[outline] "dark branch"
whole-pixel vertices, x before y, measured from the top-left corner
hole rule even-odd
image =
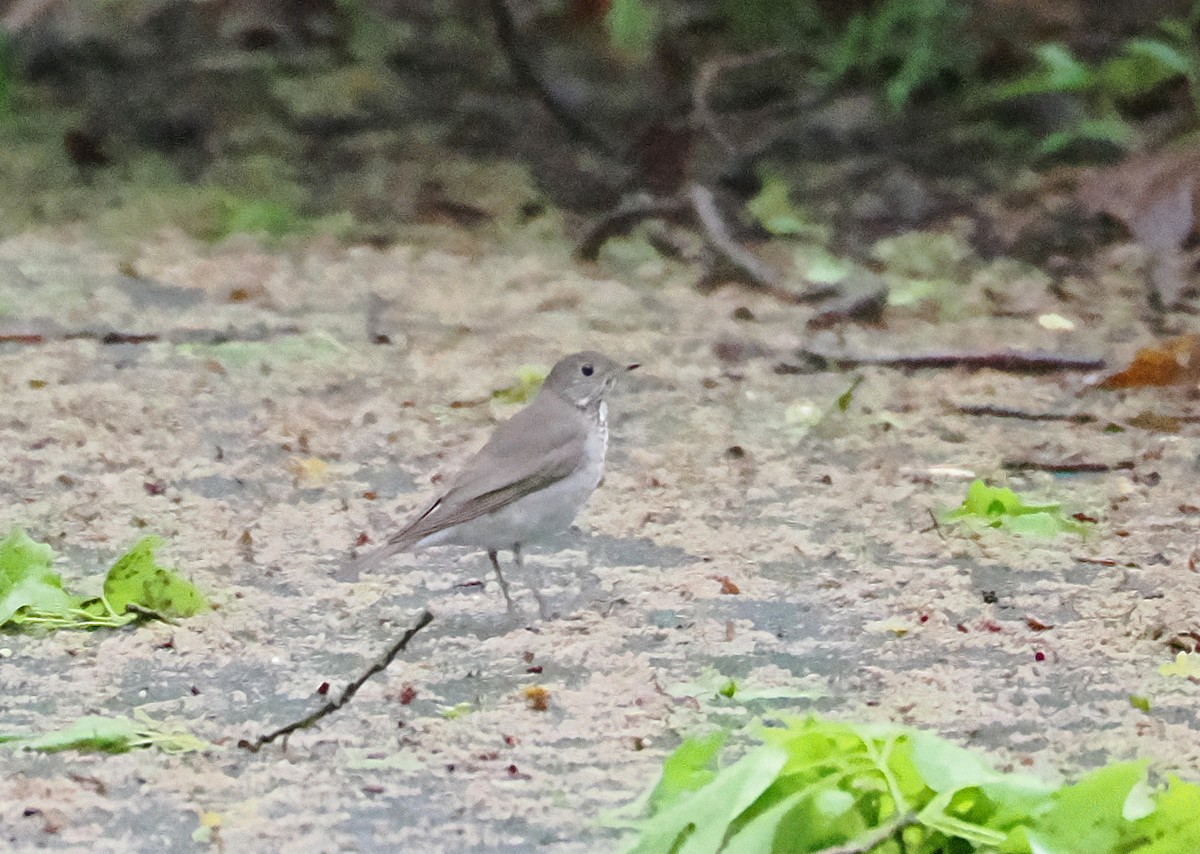
[[[652,219],[662,219],[677,221],[689,211],[685,202],[677,199],[659,199],[643,195],[625,200],[614,210],[592,226],[583,237],[577,250],[580,257],[585,260],[593,261],[597,258],[602,247],[608,239],[626,234],[642,221]]]
[[[1008,459],[1003,461],[1002,465],[1005,470],[1014,471],[1041,471],[1059,474],[1100,473],[1118,470],[1129,470],[1134,468],[1134,462],[1130,460],[1119,461],[1113,464],[1078,461],[1062,461],[1058,462],[1037,460]]]
[[[297,730],[309,728],[325,717],[340,709],[350,701],[356,693],[372,676],[385,670],[399,653],[404,650],[413,637],[433,620],[432,612],[426,610],[421,615],[414,626],[377,661],[358,678],[349,684],[338,698],[328,702],[317,710],[303,718],[288,724],[270,733],[260,736],[253,741],[245,739],[239,741],[237,746],[256,753],[264,746]]]
[[[823,353],[805,348],[798,352],[801,357],[812,362],[828,364],[840,369],[851,369],[861,366],[878,366],[902,369],[944,369],[963,368],[971,371],[986,369],[1018,374],[1046,374],[1060,372],[1093,372],[1105,368],[1104,360],[1079,357],[1061,356],[1043,351],[1016,351],[1010,350],[978,353],[960,352],[881,356],[858,356]]]
[[[962,415],[1007,418],[1040,422],[1063,422],[1081,424],[1094,423],[1099,420],[1096,416],[1086,413],[1050,413],[1032,412],[991,405],[954,405],[954,411]]]
[[[610,157],[625,160],[627,155],[597,130],[582,119],[569,107],[561,102],[544,82],[529,60],[520,40],[514,20],[504,0],[489,0],[498,38],[514,77],[521,86],[532,91],[553,119],[567,131],[572,138],[591,145]]]

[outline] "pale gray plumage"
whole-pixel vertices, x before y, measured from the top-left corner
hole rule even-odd
[[[566,356],[555,365],[534,400],[510,420],[499,425],[485,446],[451,479],[445,493],[360,563],[371,567],[398,553],[438,545],[465,545],[487,550],[510,608],[512,603],[495,553],[511,549],[519,566],[521,546],[566,529],[601,480],[607,444],[607,405],[604,398],[620,373],[638,366],[621,367],[600,353],[587,351]],[[535,589],[541,610],[545,610],[539,592]]]

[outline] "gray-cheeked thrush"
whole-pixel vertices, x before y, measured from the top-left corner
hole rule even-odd
[[[521,566],[521,546],[567,529],[598,485],[602,476],[608,440],[606,395],[620,374],[639,365],[620,366],[598,352],[585,351],[566,356],[556,363],[532,402],[508,421],[499,425],[483,448],[451,479],[445,493],[363,560],[363,566],[373,566],[398,553],[440,545],[470,546],[487,550],[510,612],[514,607],[496,554],[501,550],[512,550],[517,567]],[[532,586],[543,619],[548,614],[539,589]]]

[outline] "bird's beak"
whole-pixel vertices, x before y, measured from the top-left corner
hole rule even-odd
[[[635,363],[627,366],[626,369],[628,371],[632,371],[640,367],[640,363]]]

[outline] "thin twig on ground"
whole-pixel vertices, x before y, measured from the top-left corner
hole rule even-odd
[[[233,342],[266,342],[274,338],[301,334],[304,330],[298,325],[290,324],[276,328],[252,328],[248,330],[181,329],[168,331],[164,333],[141,333],[88,329],[65,331],[31,332],[0,332],[0,344],[16,344],[32,346],[64,341],[89,340],[108,346],[165,342],[173,344],[187,344],[216,345]]]
[[[433,614],[426,609],[421,615],[413,627],[406,631],[401,639],[390,647],[386,653],[354,681],[348,684],[339,697],[326,703],[317,710],[304,717],[257,738],[253,741],[245,739],[239,741],[237,746],[256,753],[264,746],[297,730],[309,728],[325,717],[340,709],[350,701],[356,693],[372,676],[385,670],[399,653],[403,651],[415,635],[433,620]]]
[[[955,412],[962,415],[1018,419],[1039,422],[1063,422],[1081,424],[1096,423],[1099,419],[1090,413],[1048,413],[1024,411],[1011,408],[991,405],[966,405],[952,404]]]
[[[1077,562],[1108,567],[1116,567],[1120,565],[1119,561],[1113,558],[1101,558],[1077,555],[1072,558]],[[1126,564],[1128,567],[1132,564]]]
[[[1007,459],[1002,462],[1003,469],[1010,471],[1041,471],[1059,474],[1100,473],[1118,470],[1129,470],[1134,468],[1134,462],[1130,460],[1124,460],[1113,463],[1059,461],[1061,462],[1021,459]]]
[[[1042,351],[1019,351],[1009,350],[976,353],[956,352],[877,356],[857,356],[845,354],[832,354],[805,348],[797,353],[805,359],[831,364],[839,369],[850,369],[862,366],[877,366],[901,369],[946,369],[961,368],[972,370],[988,369],[1017,374],[1044,374],[1060,372],[1093,372],[1105,368],[1105,360],[1082,357],[1063,356]]]

